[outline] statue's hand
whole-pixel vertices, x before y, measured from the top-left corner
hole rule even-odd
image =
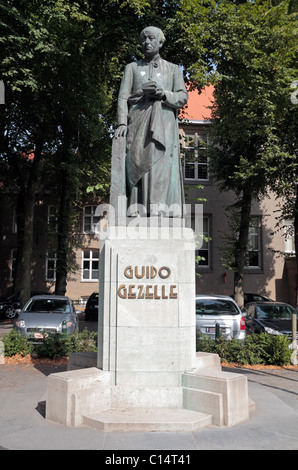
[[[153,100],[161,100],[165,99],[165,94],[162,88],[158,87],[155,81],[151,81],[144,83],[142,86],[143,94]]]
[[[122,137],[126,137],[127,133],[127,126],[125,125],[120,125],[116,130],[114,136],[115,138]]]
[[[155,93],[152,97],[152,99],[157,100],[164,100],[165,98],[165,93],[163,89],[158,87],[157,89],[156,87]]]

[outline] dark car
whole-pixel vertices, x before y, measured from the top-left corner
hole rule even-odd
[[[264,296],[259,294],[249,293],[244,293],[244,304],[246,304],[250,302],[261,301],[268,302],[272,302],[272,299],[270,299]]]
[[[21,308],[20,298],[19,294],[13,294],[13,295],[6,297],[8,298],[2,299],[0,301],[0,313],[1,317],[4,317],[9,319],[13,319],[17,316],[16,310]]]
[[[21,308],[20,295],[18,292],[0,300],[0,316],[3,317],[10,319],[14,319],[17,315],[17,314],[16,310],[20,310]],[[36,295],[49,295],[49,293],[47,293],[36,291],[32,291],[30,295],[30,297],[32,297]]]
[[[270,302],[259,301],[255,302],[252,302],[245,305],[242,310],[245,318],[247,334],[250,334],[263,332],[274,335],[285,335],[291,337],[292,331],[292,315],[297,314],[297,310],[288,304],[280,302]]]
[[[245,305],[250,302],[259,301],[273,302],[272,301],[272,299],[270,299],[262,295],[253,293],[244,293],[244,305]],[[232,293],[231,297],[234,298],[234,296]]]
[[[98,319],[98,309],[99,297],[99,293],[97,292],[93,292],[95,293],[92,293],[87,302],[85,309],[85,320],[88,321],[97,321]]]

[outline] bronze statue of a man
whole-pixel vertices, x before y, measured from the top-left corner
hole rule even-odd
[[[162,59],[159,55],[159,51],[165,40],[163,32],[158,28],[150,26],[144,29],[140,35],[140,41],[145,58],[126,65],[120,88],[118,100],[118,127],[115,133],[115,138],[126,137],[126,194],[128,198],[128,216],[136,215],[136,204],[142,204],[146,213],[141,215],[156,216],[163,212],[171,211],[165,216],[182,217],[184,200],[183,179],[181,168],[178,126],[178,110],[186,104],[188,96],[182,74],[178,66]]]

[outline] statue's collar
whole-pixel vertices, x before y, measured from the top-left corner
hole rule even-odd
[[[158,64],[160,60],[160,55],[158,54],[152,58],[149,59],[145,58],[143,60],[146,65],[154,64],[153,65],[154,67],[158,67]]]

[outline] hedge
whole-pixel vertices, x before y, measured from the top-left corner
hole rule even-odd
[[[255,365],[257,364],[282,366],[290,364],[292,351],[289,347],[291,342],[286,336],[276,335],[270,335],[265,333],[246,335],[245,340],[241,341],[234,339],[228,341],[220,338],[214,340],[197,335],[197,351],[205,352],[216,353],[220,356],[222,362],[244,364]]]
[[[256,364],[281,366],[290,364],[292,351],[289,347],[290,341],[287,337],[270,335],[264,333],[259,334],[247,335],[245,340],[241,341],[234,339],[228,341],[221,338],[213,340],[197,335],[197,351],[217,353],[223,362],[254,365]],[[1,340],[4,344],[4,352],[5,356],[10,357],[19,354],[23,356],[30,354],[38,357],[54,359],[69,356],[72,352],[89,351],[97,351],[97,332],[90,332],[86,329],[82,332],[66,337],[59,333],[51,334],[39,344],[34,344],[26,339],[17,331],[13,329],[10,332],[2,336]]]
[[[36,357],[54,359],[69,356],[72,352],[89,351],[97,351],[97,332],[90,332],[86,329],[80,333],[75,333],[67,337],[60,333],[49,334],[43,341],[37,344],[34,344],[26,339],[21,333],[13,329],[9,333],[2,335],[1,340],[4,344],[4,355],[10,357],[19,354],[23,356],[30,354]]]

